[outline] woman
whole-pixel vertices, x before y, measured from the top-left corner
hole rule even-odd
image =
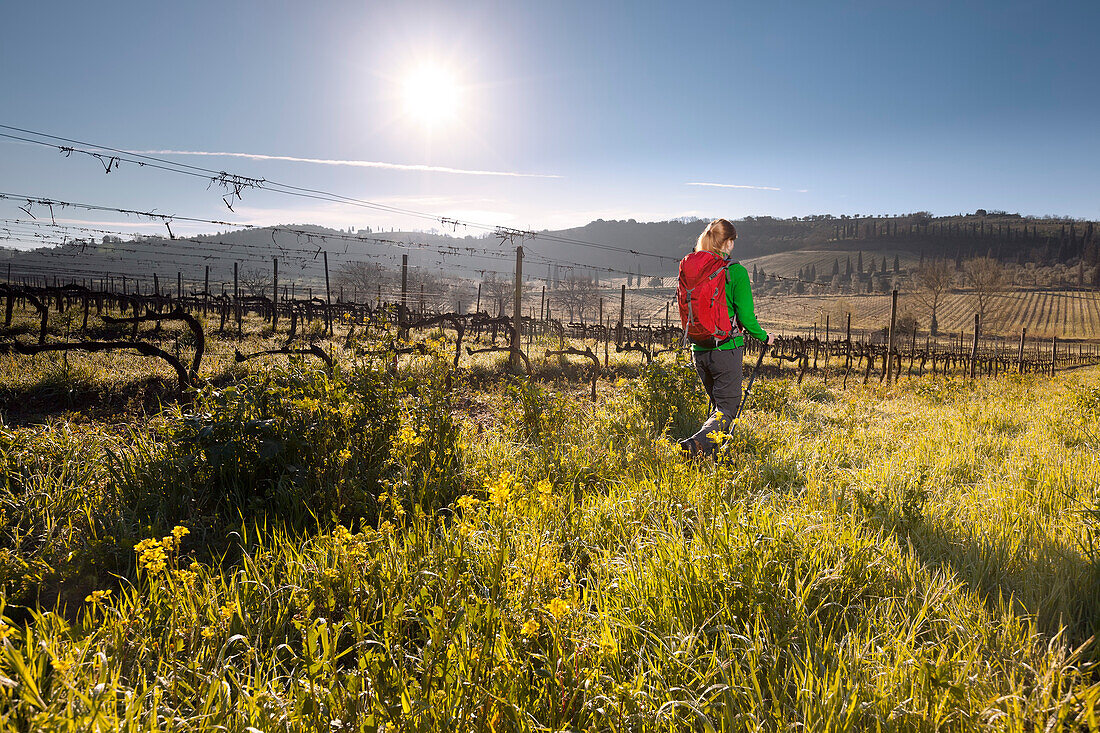
[[[714,434],[726,434],[741,402],[742,368],[745,332],[768,345],[773,338],[762,329],[755,316],[749,276],[745,267],[738,262],[730,262],[726,269],[725,299],[731,324],[739,324],[742,331],[734,329],[731,337],[715,346],[692,345],[693,359],[696,370],[708,395],[716,408],[696,434],[680,443],[682,450],[691,455],[713,453],[719,446]],[[728,260],[733,250],[737,234],[733,224],[725,219],[718,219],[711,222],[697,240],[695,252],[706,251]]]

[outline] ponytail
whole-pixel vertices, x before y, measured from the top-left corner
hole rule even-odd
[[[717,219],[710,222],[699,237],[696,244],[695,251],[705,251],[722,256],[725,254],[723,245],[729,240],[737,237],[736,229],[731,222],[725,219]]]

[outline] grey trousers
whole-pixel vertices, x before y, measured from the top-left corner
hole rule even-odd
[[[714,411],[696,434],[692,437],[699,449],[706,453],[713,453],[719,445],[708,435],[713,432],[727,433],[742,398],[743,346],[729,350],[699,351],[693,352],[693,358],[696,370],[708,395],[715,407]]]

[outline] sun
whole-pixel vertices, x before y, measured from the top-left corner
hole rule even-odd
[[[410,70],[404,78],[402,88],[405,114],[415,123],[424,128],[431,130],[442,128],[453,122],[458,116],[462,100],[461,87],[457,78],[450,70],[441,65],[432,63],[421,65]]]

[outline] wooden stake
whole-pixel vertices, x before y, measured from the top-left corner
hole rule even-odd
[[[523,251],[522,246],[517,246],[516,252],[513,319],[512,350],[511,359],[514,367],[518,368],[520,364],[519,352],[521,347],[522,325],[521,303],[522,299],[522,271]]]
[[[1024,373],[1024,361],[1025,341],[1028,328],[1024,327],[1021,333],[1018,352],[1018,373]]]
[[[891,316],[888,341],[887,357],[886,381],[889,386],[893,376],[893,357],[895,346],[895,333],[897,314],[898,290],[895,288],[892,292],[892,297]]]
[[[626,284],[622,284],[621,289],[620,306],[620,310],[617,331],[617,344],[621,344],[623,340],[625,309]]]
[[[240,296],[238,276],[239,263],[234,262],[234,293],[235,311],[238,327],[238,337],[241,333],[242,329],[242,311],[240,301]]]
[[[972,348],[971,352],[969,378],[974,379],[976,374],[980,329],[980,314],[975,312],[974,321],[974,335]]]
[[[329,333],[333,333],[331,310],[331,293],[329,273],[329,269],[327,249],[323,253],[326,290],[326,320]]]
[[[403,253],[402,258],[401,289],[401,304],[403,308],[407,308],[407,296],[408,274],[408,255]]]
[[[279,293],[279,285],[278,270],[279,266],[278,257],[273,257],[273,300],[272,323],[272,331],[274,332],[277,328],[279,309],[278,295]]]

